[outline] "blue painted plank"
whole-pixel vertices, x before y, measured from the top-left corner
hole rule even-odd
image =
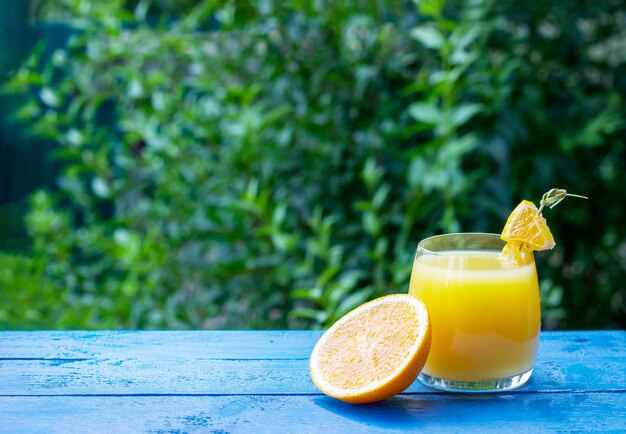
[[[308,359],[313,347],[322,332],[318,331],[38,331],[34,332],[0,332],[0,359],[13,358],[90,358],[113,359],[159,357],[165,354],[184,354],[186,358],[243,359],[290,359],[297,358]],[[542,332],[539,358],[547,354],[550,358],[593,357],[626,356],[626,331],[607,331]]]
[[[49,359],[24,357],[0,359],[0,395],[32,395],[151,394],[255,394],[266,393],[289,394],[314,394],[319,393],[309,378],[308,359],[310,349],[319,334],[300,332],[293,333],[261,332],[193,332],[177,333],[162,332],[151,334],[152,338],[142,340],[143,333],[131,333],[136,342],[116,345],[110,341],[101,352],[93,347],[83,353],[73,349],[67,354],[89,356],[96,352],[99,357],[67,358],[62,343],[57,350],[64,357]],[[519,393],[539,392],[594,391],[626,391],[626,332],[607,333],[569,333],[545,334],[535,371],[531,380]],[[437,393],[416,382],[408,389],[408,393]],[[154,336],[162,339],[161,348],[155,347]],[[109,340],[126,334],[106,333]],[[284,353],[300,356],[292,358],[284,358]],[[273,353],[283,358],[268,359]],[[29,334],[20,334],[20,340],[26,339]],[[240,354],[245,354],[247,358],[236,358]],[[99,358],[102,354],[112,358]],[[30,345],[40,345],[39,340]],[[256,354],[260,357],[256,359],[250,358]],[[259,349],[255,353],[255,341]]]
[[[158,360],[129,359],[56,361],[0,361],[0,395],[54,395],[75,394],[80,395],[103,394],[247,394],[270,393],[293,394],[313,394],[319,392],[310,380],[308,360],[241,360],[235,361],[201,360],[187,361],[164,357]],[[538,362],[531,381],[518,392],[626,391],[626,360],[596,359],[590,360],[551,360]],[[410,393],[437,393],[416,382],[406,390]]]
[[[172,354],[183,354],[188,358],[245,359],[279,359],[308,358],[313,347],[322,332],[316,331],[37,331],[33,332],[0,332],[0,359],[13,358],[131,358]]]
[[[64,433],[78,432],[101,433],[134,432],[203,433],[211,432],[276,433],[440,432],[484,433],[489,432],[625,432],[626,393],[583,393],[567,394],[555,393],[551,394],[520,394],[468,396],[451,394],[420,396],[399,396],[381,403],[362,406],[354,406],[321,396],[188,396],[156,397],[152,396],[132,397],[0,397],[0,433]]]

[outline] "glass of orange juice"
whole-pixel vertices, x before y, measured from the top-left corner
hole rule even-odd
[[[427,361],[419,377],[425,385],[449,391],[483,392],[508,390],[521,386],[530,378],[537,353],[541,320],[538,280],[532,252],[524,253],[517,261],[500,253],[505,244],[498,234],[474,233],[460,233],[430,237],[419,242],[412,270],[409,293],[420,298],[428,309],[432,327],[432,342]]]

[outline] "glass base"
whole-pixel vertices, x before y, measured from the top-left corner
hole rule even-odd
[[[424,385],[437,389],[452,392],[484,393],[495,392],[503,392],[518,388],[526,383],[534,370],[530,370],[521,374],[501,379],[480,381],[464,381],[452,380],[434,377],[421,373],[418,378]]]

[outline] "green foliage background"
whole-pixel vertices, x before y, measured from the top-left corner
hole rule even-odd
[[[5,91],[24,97],[16,116],[33,134],[58,144],[55,156],[65,162],[55,190],[33,193],[25,222],[33,247],[26,255],[0,255],[0,324],[6,328],[272,328],[325,327],[361,302],[383,294],[406,291],[416,244],[427,235],[455,231],[500,231],[509,212],[523,198],[537,201],[548,188],[559,187],[591,197],[586,202],[571,199],[545,214],[558,244],[553,252],[537,254],[545,328],[602,328],[626,327],[625,169],[626,14],[620,1],[529,2],[476,0],[263,2],[178,2],[62,0],[39,13],[68,19],[79,29],[68,47],[45,59],[37,50],[5,85]]]

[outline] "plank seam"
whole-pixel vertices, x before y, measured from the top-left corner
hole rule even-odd
[[[100,362],[113,361],[138,361],[136,360],[147,361],[162,360],[162,358],[153,357],[151,358],[126,357],[121,357],[117,358],[107,357],[77,358],[59,358],[37,357],[0,357],[0,362],[5,361],[55,361],[71,362],[94,361]],[[309,360],[309,357],[283,358],[240,358],[203,357],[201,358],[186,358],[184,359],[191,362],[196,361],[224,361],[237,362],[260,361],[275,361],[279,362],[286,361],[304,361]],[[183,359],[183,357],[174,357],[177,359]]]
[[[0,361],[59,361],[70,362],[89,361],[94,359],[88,358],[57,358],[35,357],[0,357]]]
[[[290,396],[326,396],[322,393],[188,393],[184,394],[176,393],[148,393],[118,394],[113,393],[109,394],[14,394],[0,395],[0,398],[23,397],[129,397],[216,397],[239,396],[267,396],[271,397]],[[580,394],[619,394],[626,393],[626,389],[619,389],[615,390],[574,390],[552,391],[514,391],[499,393],[470,393],[430,392],[405,392],[396,396],[428,396],[432,395],[464,397],[488,396],[492,397],[512,395],[549,394],[567,394],[571,395]]]

